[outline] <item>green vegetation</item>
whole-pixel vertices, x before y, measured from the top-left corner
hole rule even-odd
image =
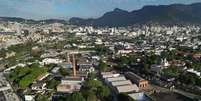
[[[104,72],[108,70],[108,65],[101,60],[100,60],[99,64],[98,68],[99,66],[100,71]]]
[[[84,82],[84,86],[83,84],[84,88],[91,89],[93,88],[96,89],[101,86],[102,86],[102,85],[101,81],[95,80],[86,80],[88,81]]]
[[[86,100],[87,98],[87,101],[95,101],[99,99],[99,100],[104,101],[109,97],[110,93],[110,92],[109,88],[103,85],[101,81],[89,79],[85,81],[83,86],[81,90],[82,93]]]
[[[8,79],[18,86],[19,88],[24,89],[30,85],[38,76],[47,72],[47,69],[44,67],[40,67],[39,64],[33,64],[30,66],[22,67],[18,67],[16,68],[9,74]]]
[[[109,49],[105,46],[101,45],[96,45],[95,48],[95,52],[96,50],[97,54],[101,56],[102,55],[107,55],[105,54],[109,53]]]
[[[181,73],[181,70],[178,69],[180,68],[173,66],[162,70],[164,75],[174,77],[179,77]]]
[[[88,79],[90,80],[94,80],[96,77],[96,73],[93,72],[88,74]]]
[[[3,48],[0,50],[0,57],[1,57],[5,58],[6,56],[6,54],[7,50]]]
[[[50,89],[56,89],[56,86],[61,82],[54,79],[51,80],[48,80],[47,83],[47,88]]]
[[[99,88],[98,86],[97,92],[97,96],[102,99],[109,96],[110,94],[109,88],[105,86],[100,86]]]
[[[84,97],[83,97],[81,93],[77,92],[72,93],[68,98],[67,101],[86,101]]]
[[[194,61],[190,64],[189,65],[189,66],[187,67],[192,68],[197,71],[201,72],[201,63],[198,61]]]
[[[49,98],[43,95],[40,94],[36,96],[36,101],[50,101],[47,99]]]
[[[129,94],[121,93],[119,94],[118,95],[118,101],[136,101],[134,99],[129,96],[127,95]]]
[[[199,78],[196,74],[190,73],[184,73],[186,74],[182,74],[179,78],[180,82],[188,85],[194,85],[192,86],[198,85],[196,86],[201,86],[201,78]]]
[[[121,56],[115,59],[114,61],[119,64],[117,65],[116,69],[121,70],[122,70],[129,65],[131,65],[137,62],[137,56],[132,55],[128,56]]]
[[[121,70],[124,69],[125,66],[129,64],[129,58],[125,56],[121,56],[117,61],[118,61],[118,65],[117,69]]]
[[[62,76],[66,76],[70,75],[70,70],[68,70],[64,68],[60,68],[59,71],[59,72]]]
[[[27,42],[29,43],[21,44],[13,45],[11,46],[6,49],[1,49],[0,52],[0,57],[1,57],[5,58],[4,61],[5,65],[6,63],[8,67],[13,66],[19,63],[29,62],[32,61],[36,60],[40,60],[40,57],[39,57],[42,52],[42,50],[38,50],[36,53],[36,51],[32,51],[32,47],[36,46],[40,46],[39,47],[41,46],[33,42]],[[7,53],[10,53],[13,52],[16,54],[14,56],[7,58],[6,57],[5,59]],[[26,57],[29,56],[31,57]]]

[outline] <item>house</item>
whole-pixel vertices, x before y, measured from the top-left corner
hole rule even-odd
[[[25,95],[24,98],[25,101],[35,101],[35,96],[33,95]]]
[[[81,72],[85,72],[90,73],[95,71],[95,68],[91,65],[80,65],[78,66],[79,68],[80,73]]]
[[[55,67],[50,71],[53,73],[58,73],[58,72],[60,68],[61,67]]]
[[[45,85],[46,87],[46,83],[38,82],[37,83],[33,83],[31,87],[32,90],[38,91],[46,89]]]
[[[126,50],[118,50],[117,54],[128,54],[133,52],[133,51],[129,49],[124,49]]]
[[[133,82],[138,85],[138,87],[142,89],[147,87],[148,85],[148,81],[135,74],[131,72],[127,72],[126,74],[125,72],[125,76],[131,80]]]
[[[63,62],[63,61],[59,59],[50,58],[46,58],[42,60],[41,64],[47,65],[48,64],[58,64]]]

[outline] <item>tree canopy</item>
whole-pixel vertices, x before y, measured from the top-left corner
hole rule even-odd
[[[125,93],[121,93],[119,94],[118,95],[118,101],[136,101],[134,99],[129,96],[127,96],[129,95]]]
[[[86,101],[84,97],[83,97],[81,93],[77,92],[72,93],[68,98],[67,101]]]

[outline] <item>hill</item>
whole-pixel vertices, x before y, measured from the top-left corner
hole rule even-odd
[[[201,13],[200,11],[201,7],[201,3],[196,3],[188,5],[180,4],[165,5],[153,6],[145,6],[141,9],[132,11],[130,12],[117,8],[110,12],[105,13],[104,15],[96,19],[89,19],[75,18],[75,17],[70,19],[69,21],[71,24],[80,25],[84,25],[103,26],[126,26],[136,24],[154,24],[152,23],[161,24],[185,24],[201,24]]]

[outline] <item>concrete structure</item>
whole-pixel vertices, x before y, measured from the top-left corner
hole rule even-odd
[[[63,61],[59,59],[50,58],[47,58],[43,59],[41,64],[47,65],[48,64],[58,64],[63,62]]]
[[[127,79],[123,76],[118,76],[120,77],[116,77],[106,78],[106,81],[109,82],[119,81],[123,81]]]
[[[20,100],[16,94],[14,92],[11,86],[4,76],[3,73],[0,73],[0,94],[1,98],[0,96],[0,101],[20,101]]]
[[[33,95],[25,95],[24,97],[25,101],[35,101],[34,98],[36,97]]]
[[[38,82],[37,83],[33,83],[31,87],[32,90],[38,91],[45,90],[46,89],[45,85],[46,87],[46,83]]]
[[[139,87],[138,89],[137,85],[133,84],[131,85],[126,85],[120,86],[116,86],[116,92],[119,93],[126,93],[139,92]]]
[[[115,94],[122,93],[132,93],[139,92],[139,89],[136,84],[132,84],[132,83],[131,81],[126,79],[125,76],[121,75],[117,73],[109,72],[108,72],[101,73],[102,76],[105,81],[105,83],[109,86],[112,91],[114,91]]]
[[[142,89],[147,87],[148,85],[148,81],[135,74],[131,72],[127,72],[126,74],[125,72],[125,76],[130,79],[130,80],[138,85],[138,87]]]
[[[84,78],[82,77],[78,77],[77,74],[76,65],[75,56],[74,54],[70,54],[72,55],[72,61],[71,63],[73,67],[73,72],[71,77],[68,77],[62,80],[61,81],[61,85],[60,83],[57,87],[57,91],[59,92],[66,93],[73,93],[75,91],[79,91],[81,87],[81,85],[84,80]],[[69,53],[68,61],[70,62],[70,55]]]
[[[119,81],[111,82],[111,85],[114,86],[118,86],[127,85],[131,85],[133,83],[129,80],[125,80],[123,81]]]
[[[73,85],[67,84],[61,84],[57,86],[57,92],[68,93],[73,93],[75,91],[79,91],[81,87],[81,85],[77,84]]]
[[[71,93],[75,91],[79,91],[81,87],[81,85],[84,80],[83,78],[73,77],[69,77],[67,78],[62,80],[61,82],[62,83],[57,86],[57,90],[58,92],[67,93]]]
[[[95,71],[95,68],[91,65],[79,65],[79,71],[81,72],[85,72],[90,73]]]
[[[103,78],[116,77],[120,76],[120,74],[116,73],[108,72],[105,72],[101,73],[101,74]]]

